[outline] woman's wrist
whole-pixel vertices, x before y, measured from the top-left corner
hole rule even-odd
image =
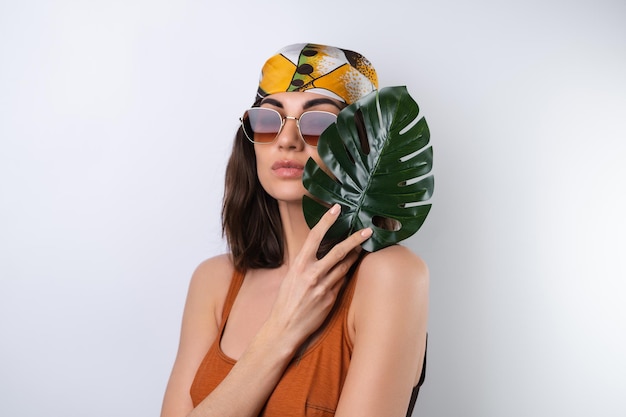
[[[300,342],[293,334],[294,333],[287,330],[286,326],[278,324],[277,322],[270,317],[261,328],[253,343],[257,342],[259,346],[264,346],[271,351],[273,355],[277,355],[277,359],[287,362],[291,359],[297,350]]]

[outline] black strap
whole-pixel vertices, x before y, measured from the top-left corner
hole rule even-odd
[[[415,405],[419,392],[419,390],[425,379],[426,367],[427,348],[428,338],[428,333],[426,336],[426,344],[425,348],[423,364],[421,373],[420,378],[416,386],[413,388],[407,412],[406,417],[411,417],[414,409]]]

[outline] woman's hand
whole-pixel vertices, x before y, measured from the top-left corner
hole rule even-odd
[[[358,247],[371,236],[372,231],[369,227],[356,232],[335,246],[321,259],[316,259],[316,253],[325,234],[339,216],[340,207],[337,203],[322,217],[316,226],[312,228],[306,239],[302,248],[289,268],[280,288],[267,324],[271,323],[284,333],[281,339],[295,350],[299,347],[302,342],[320,326],[332,308],[343,282],[343,278],[358,257]]]

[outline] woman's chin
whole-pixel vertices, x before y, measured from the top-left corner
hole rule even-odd
[[[298,186],[288,187],[282,187],[276,190],[266,190],[270,196],[280,202],[297,203],[301,204],[304,195],[310,195],[302,185],[301,182]]]

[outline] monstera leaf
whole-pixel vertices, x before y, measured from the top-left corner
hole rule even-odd
[[[331,125],[320,137],[317,149],[325,167],[320,167],[312,158],[307,162],[302,183],[314,198],[305,196],[303,200],[304,215],[310,227],[316,224],[331,204],[338,203],[343,207],[340,216],[327,234],[327,238],[339,239],[360,228],[371,227],[375,233],[361,246],[366,250],[372,252],[394,244],[412,235],[420,228],[429,212],[431,204],[424,203],[432,196],[434,181],[432,174],[432,149],[429,145],[429,130],[424,117],[418,118],[419,107],[409,94],[405,86],[385,88],[371,93],[341,111],[335,124]]]

